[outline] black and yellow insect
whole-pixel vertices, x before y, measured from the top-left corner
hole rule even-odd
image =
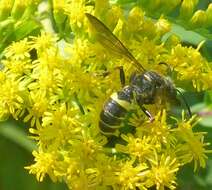
[[[120,91],[113,93],[104,105],[100,115],[99,127],[101,132],[106,135],[113,135],[115,131],[119,128],[122,121],[126,114],[131,108],[132,103],[138,104],[142,111],[148,116],[151,121],[155,119],[148,110],[143,106],[150,104],[155,104],[160,98],[161,102],[168,101],[171,103],[178,102],[177,97],[177,91],[182,95],[179,90],[175,87],[171,80],[161,75],[154,71],[147,71],[136,59],[117,37],[99,20],[94,16],[90,14],[86,13],[86,16],[91,24],[95,31],[95,36],[98,42],[100,42],[105,48],[110,50],[114,53],[124,57],[128,60],[134,65],[137,71],[132,73],[129,81],[129,85],[125,85],[125,78],[123,69],[120,66],[120,77],[123,88]],[[191,116],[191,112],[189,107],[183,96],[182,96],[184,101],[186,105],[190,116]]]

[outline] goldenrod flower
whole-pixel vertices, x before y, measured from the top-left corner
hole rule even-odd
[[[31,126],[35,126],[36,125],[39,129],[40,125],[40,120],[43,115],[46,110],[47,112],[48,104],[48,100],[45,95],[45,91],[37,91],[35,92],[31,92],[30,95],[28,111],[29,112],[24,118],[24,122],[29,122],[27,121],[31,120]]]
[[[33,153],[32,153],[35,158],[36,163],[34,165],[26,167],[25,168],[30,170],[30,173],[35,174],[38,181],[43,181],[44,178],[47,172],[49,176],[50,176],[53,181],[56,181],[56,179],[54,175],[54,168],[58,158],[57,159],[57,154],[54,152],[44,152],[41,150],[37,151],[33,151]]]
[[[158,156],[156,152],[155,151],[154,157],[149,159],[151,165],[150,174],[149,173],[150,177],[149,181],[150,185],[151,183],[155,184],[157,190],[162,190],[166,188],[164,187],[168,187],[170,189],[175,189],[176,187],[176,174],[179,169],[179,167],[180,165],[175,157],[170,157],[172,156],[162,154],[161,156]]]
[[[121,135],[122,139],[126,141],[127,143],[127,145],[123,145],[117,144],[116,146],[116,150],[120,152],[126,153],[130,155],[136,159],[140,160],[138,161],[143,161],[147,159],[153,152],[155,148],[154,145],[154,143],[151,137],[147,136],[143,136],[143,138],[136,138],[132,135],[129,134],[128,136],[124,135]]]
[[[67,15],[69,16],[70,20],[70,24],[73,30],[77,30],[82,28],[83,26],[84,21],[85,17],[84,13],[85,13],[86,8],[85,4],[85,0],[80,0],[76,1],[69,1],[69,3],[65,6],[64,10]]]
[[[10,74],[14,76],[14,78],[17,77],[21,77],[21,76],[30,74],[32,66],[31,65],[31,61],[30,59],[27,59],[23,60],[6,60],[2,61],[5,67],[5,73],[7,69],[8,71],[8,75]]]
[[[140,189],[145,189],[145,184],[146,176],[147,176],[149,172],[148,167],[146,164],[140,164],[136,166],[133,166],[133,161],[129,161],[124,163],[119,166],[121,168],[114,174],[116,174],[118,182],[117,186],[115,186],[115,189],[127,190],[139,188]]]
[[[162,144],[170,146],[175,140],[174,136],[171,135],[170,132],[171,127],[170,126],[167,122],[167,115],[165,110],[162,110],[164,111],[158,113],[155,117],[155,120],[152,122],[148,122],[148,121],[140,125],[143,125],[139,127],[137,127],[137,135],[140,137],[144,135],[150,135],[151,137],[152,142],[154,142],[156,147],[159,148],[160,148]]]
[[[27,38],[24,39],[18,42],[13,42],[12,45],[8,46],[5,50],[5,55],[6,57],[11,59],[14,60],[23,60],[30,57],[29,51],[31,47],[30,46],[28,41]]]
[[[4,109],[4,113],[6,113],[11,114],[15,119],[19,119],[17,118],[20,112],[22,112],[23,108],[24,99],[23,98],[24,91],[26,90],[26,87],[24,83],[19,80],[14,79],[16,78],[6,79],[5,81],[1,86],[0,97],[0,101],[1,109]]]
[[[211,88],[210,76],[210,75],[212,68],[209,66],[207,61],[201,55],[198,50],[198,48],[194,49],[190,47],[183,47],[182,45],[178,44],[177,46],[173,48],[170,56],[168,59],[168,64],[172,65],[175,71],[177,71],[177,77],[179,80],[186,81],[192,81],[193,85],[198,91]],[[206,84],[205,80],[204,82],[205,76],[209,77],[208,78],[208,83]]]
[[[46,33],[43,31],[42,30],[40,36],[35,37],[31,37],[32,41],[31,42],[31,48],[35,48],[36,49],[38,54],[47,53],[47,49],[48,50],[50,54],[50,52],[54,53],[56,50],[57,45],[56,43],[58,39],[57,37],[51,34]]]
[[[178,126],[175,130],[180,141],[180,143],[177,148],[176,151],[176,155],[181,154],[182,151],[184,155],[183,157],[179,156],[180,160],[181,160],[182,164],[184,164],[188,162],[194,161],[194,171],[196,171],[198,167],[199,166],[204,168],[206,166],[206,162],[207,158],[206,153],[210,153],[212,151],[210,150],[206,150],[206,148],[204,148],[210,144],[204,142],[204,132],[193,132],[193,130],[192,130],[196,123],[195,121],[195,117],[194,117],[187,121],[184,120],[184,116],[183,116],[182,120],[183,121],[178,124]]]

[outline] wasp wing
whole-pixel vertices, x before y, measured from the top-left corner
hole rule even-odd
[[[114,53],[125,57],[129,59],[139,71],[145,71],[145,69],[143,67],[129,51],[117,37],[112,33],[108,27],[104,25],[101,21],[91,14],[85,13],[86,16],[93,27],[95,29],[96,35],[97,40],[106,48],[110,50]]]

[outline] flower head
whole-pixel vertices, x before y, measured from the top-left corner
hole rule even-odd
[[[176,187],[176,174],[179,169],[180,164],[178,162],[176,158],[170,157],[172,156],[162,154],[159,158],[156,152],[154,157],[149,159],[151,165],[150,176],[150,181],[155,184],[157,190],[160,190],[166,188],[164,187],[168,187],[170,189],[175,189]]]
[[[13,42],[12,45],[7,47],[5,51],[5,56],[8,58],[10,58],[14,60],[23,60],[30,57],[30,52],[29,54],[30,46],[28,41],[26,38],[18,42]]]

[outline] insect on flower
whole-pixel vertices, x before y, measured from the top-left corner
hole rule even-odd
[[[100,115],[99,127],[101,132],[106,135],[113,135],[115,131],[119,128],[122,121],[126,114],[131,108],[132,103],[138,104],[141,109],[148,118],[153,122],[154,118],[150,112],[143,105],[154,104],[158,101],[163,102],[168,101],[171,103],[178,102],[177,97],[177,92],[181,95],[186,106],[188,110],[190,116],[192,115],[189,107],[185,99],[179,90],[175,86],[169,78],[161,75],[154,71],[147,71],[130,52],[116,36],[98,19],[90,14],[86,13],[86,17],[87,17],[91,25],[94,29],[96,33],[96,37],[98,42],[104,47],[125,58],[130,61],[130,63],[134,65],[136,71],[131,74],[129,82],[129,85],[125,85],[125,76],[124,71],[122,66],[118,67],[120,71],[120,80],[122,85],[122,89],[120,91],[113,93],[104,105]]]

